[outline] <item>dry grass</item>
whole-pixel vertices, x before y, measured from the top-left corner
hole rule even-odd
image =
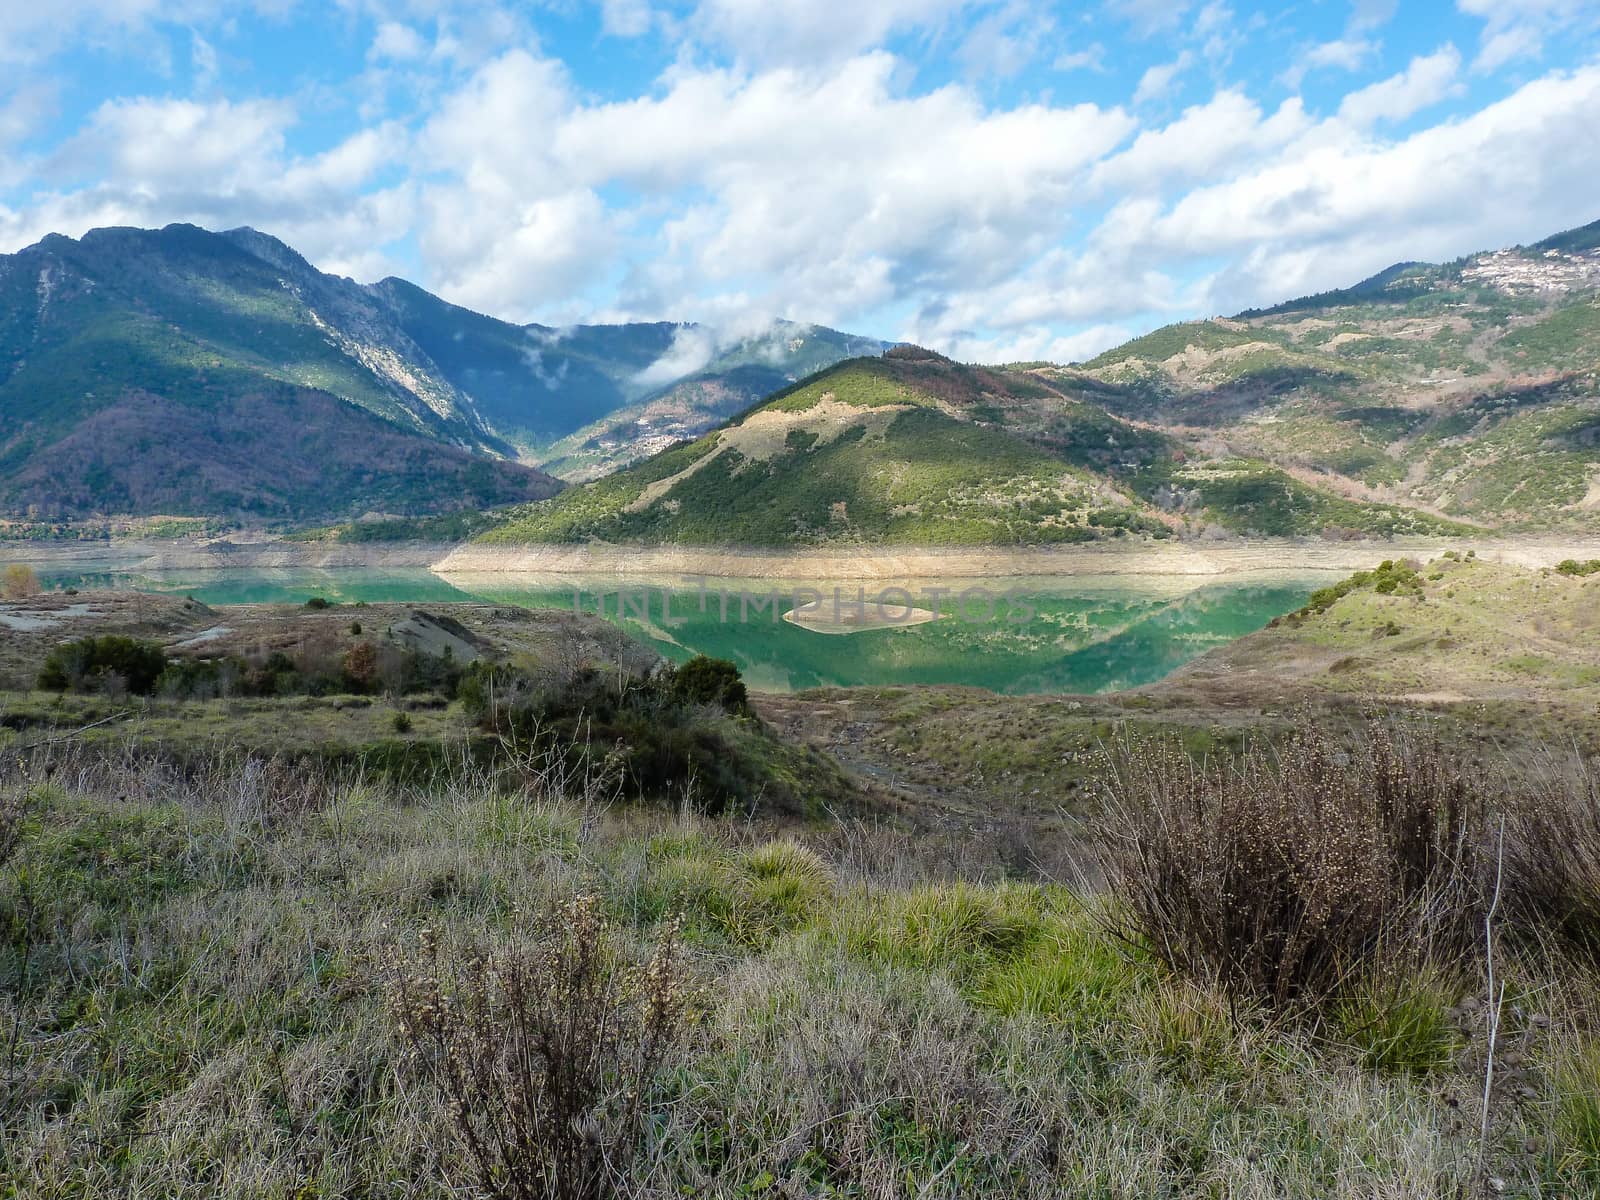
[[[415,790],[234,759],[180,771],[137,753],[90,754],[66,744],[0,763],[0,796],[27,798],[16,853],[0,871],[0,1031],[5,1045],[0,1177],[20,1197],[458,1197],[506,1192],[506,1174],[486,1176],[472,1137],[539,1186],[550,1163],[606,1146],[595,1196],[955,1198],[994,1196],[1462,1197],[1483,1194],[1577,1196],[1592,1188],[1592,978],[1526,951],[1508,963],[1505,1045],[1526,1061],[1502,1062],[1487,1154],[1470,1107],[1481,1085],[1482,1011],[1449,1005],[1453,1050],[1438,1052],[1426,981],[1404,992],[1413,1008],[1393,1016],[1380,989],[1348,1012],[1348,1035],[1258,1019],[1215,986],[1178,980],[1151,955],[1107,937],[1098,906],[1055,887],[992,879],[993,854],[860,825],[818,829],[589,804],[535,764],[491,779],[464,772]],[[681,918],[681,969],[703,983],[704,1017],[640,1057],[650,984],[636,973]],[[466,1021],[438,1027],[394,1017],[393,948],[418,944],[423,928],[437,936],[439,965],[405,977]],[[1422,1028],[1432,1061],[1419,1072],[1392,1046]],[[598,1113],[598,1144],[553,1114]],[[572,1078],[577,1107],[550,1107],[557,1081]],[[590,898],[554,928],[542,914]],[[561,1014],[602,1033],[568,1038]],[[452,1090],[451,1059],[472,1068]],[[452,1094],[474,1098],[466,1125]]]
[[[394,964],[393,1001],[401,1032],[443,1094],[482,1191],[505,1200],[602,1200],[626,1186],[641,1148],[643,1110],[655,1091],[664,1056],[682,1035],[688,996],[674,927],[669,926],[648,964],[636,970],[620,959],[615,936],[594,897],[581,895],[546,911],[531,929],[528,947],[442,953],[433,931],[424,930],[421,957]]]
[[[1515,786],[1507,830],[1507,873],[1516,883],[1509,894],[1513,916],[1527,928],[1546,930],[1576,951],[1600,961],[1600,776],[1586,760],[1546,755],[1527,768]]]

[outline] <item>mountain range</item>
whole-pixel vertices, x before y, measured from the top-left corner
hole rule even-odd
[[[1225,318],[1169,325],[1080,364],[961,365],[930,351],[782,321],[744,339],[676,323],[555,327],[513,324],[462,309],[397,278],[365,286],[317,271],[286,245],[256,231],[98,229],[76,241],[54,235],[0,263],[0,517],[58,520],[108,512],[196,514],[289,524],[487,508],[469,527],[491,540],[727,544],[1036,544],[1120,537],[1347,536],[1593,529],[1600,514],[1600,222],[1526,246],[1477,254],[1447,264],[1401,263],[1351,287]]]
[[[318,271],[286,244],[249,228],[217,233],[177,224],[160,230],[99,228],[76,240],[57,235],[0,260],[0,517],[56,522],[109,513],[223,516],[259,522],[298,522],[493,506],[548,496],[561,487],[555,473],[597,473],[711,425],[793,379],[847,355],[882,351],[884,343],[786,322],[726,345],[695,326],[666,323],[572,327],[520,326],[467,311],[397,278],[366,286]]]
[[[972,368],[910,346],[835,365],[699,439],[593,483],[508,515],[482,538],[496,542],[570,541],[789,544],[1034,544],[1138,536],[1316,535],[1326,537],[1595,528],[1600,525],[1600,227],[1599,223],[1526,247],[1475,255],[1447,265],[1403,263],[1353,287],[1227,318],[1167,326],[1081,364]]]

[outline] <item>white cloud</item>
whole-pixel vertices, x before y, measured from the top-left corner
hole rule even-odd
[[[1132,260],[1193,261],[1219,257],[1235,260],[1209,282],[1214,312],[1340,286],[1400,259],[1451,257],[1465,249],[1507,244],[1589,220],[1592,130],[1600,119],[1600,66],[1566,75],[1552,75],[1527,84],[1505,99],[1459,121],[1424,129],[1397,142],[1374,142],[1329,129],[1315,130],[1274,160],[1230,179],[1197,188],[1160,215],[1147,213],[1111,238]]]
[[[1134,93],[1133,102],[1137,106],[1163,98],[1171,91],[1178,77],[1192,65],[1193,55],[1185,50],[1175,61],[1151,66],[1142,75]]]
[[[634,375],[630,381],[634,386],[643,389],[658,388],[674,382],[702,369],[712,360],[722,347],[721,340],[713,327],[701,325],[697,326],[684,326],[675,331],[672,343],[667,352],[644,369]]]
[[[1316,70],[1334,69],[1352,72],[1359,70],[1367,60],[1378,53],[1379,45],[1365,38],[1346,38],[1317,44],[1304,51],[1293,65],[1280,76],[1286,86],[1294,90],[1298,90],[1306,76]]]
[[[878,45],[892,32],[937,26],[969,4],[971,0],[862,0],[852,3],[835,0],[700,0],[690,23],[700,37],[730,50],[741,60],[758,63],[827,63]]]
[[[677,377],[782,315],[912,339],[967,359],[1083,358],[1148,324],[1342,285],[1396,259],[1451,256],[1590,220],[1593,130],[1600,117],[1600,66],[1534,80],[1496,104],[1402,137],[1396,126],[1459,91],[1463,57],[1449,45],[1347,95],[1334,116],[1309,114],[1298,96],[1270,107],[1225,68],[1244,23],[1224,3],[1120,3],[1116,11],[1167,46],[1127,107],[993,100],[994,88],[963,83],[919,87],[911,60],[868,46],[899,34],[938,40],[968,17],[985,35],[941,57],[989,78],[1037,55],[1062,71],[1102,65],[1095,26],[1047,9],[1048,38],[1020,0],[884,0],[847,7],[815,0],[597,0],[609,34],[660,33],[677,62],[630,99],[597,97],[540,50],[519,10],[487,0],[342,0],[351,21],[366,124],[309,153],[331,107],[332,88],[293,102],[262,96],[132,97],[101,104],[75,134],[44,155],[32,150],[54,102],[48,88],[0,97],[0,250],[97,224],[254,224],[289,241],[321,266],[367,279],[395,269],[383,247],[401,241],[422,283],[474,308],[519,320],[669,319],[702,321],[649,370],[652,383]],[[1573,10],[1565,0],[1460,0],[1485,18],[1480,64],[1498,39],[1547,38]],[[198,23],[161,32],[205,79],[211,42],[237,56],[216,4],[171,0]],[[1364,70],[1378,47],[1354,18],[1346,37],[1306,50],[1298,67]],[[165,19],[145,0],[108,0],[111,28],[148,31]],[[1214,81],[1210,97],[1168,117],[1164,109],[1201,77]],[[0,11],[37,48],[46,35]],[[415,118],[390,116],[403,86]],[[1382,0],[1357,11],[1380,21]],[[1057,78],[1062,91],[1094,80]]]
[[[1096,165],[1091,177],[1096,186],[1107,190],[1126,189],[1139,192],[1177,181],[1191,181],[1213,177],[1224,166],[1236,167],[1282,148],[1312,125],[1297,97],[1285,102],[1270,119],[1264,118],[1261,109],[1240,91],[1222,91],[1205,104],[1188,108],[1168,126],[1143,131],[1130,147]]]
[[[1320,44],[1311,48],[1304,57],[1304,61],[1311,67],[1330,67],[1350,71],[1358,70],[1378,49],[1375,43],[1364,39],[1341,39]]]
[[[1414,58],[1405,72],[1348,94],[1341,103],[1339,114],[1341,119],[1352,124],[1366,126],[1382,121],[1400,121],[1463,90],[1457,79],[1461,64],[1460,53],[1452,46],[1447,45],[1432,55]]]
[[[195,92],[209,92],[217,82],[219,72],[219,62],[216,48],[196,31],[191,31],[191,60],[193,76],[193,84]]]
[[[403,154],[408,140],[401,127],[389,125],[366,129],[319,155],[295,156],[286,151],[286,134],[298,115],[286,101],[213,102],[141,98],[106,103],[92,114],[85,129],[40,164],[39,176],[62,184],[62,190],[34,192],[25,211],[0,213],[0,248],[12,251],[55,231],[75,237],[98,225],[158,226],[181,220],[216,229],[251,223],[284,239],[325,268],[368,278],[393,269],[380,247],[406,233],[416,217],[413,188],[407,184],[371,190],[378,173]]]
[[[24,0],[7,0],[0,4],[0,63],[37,64],[70,46],[86,46],[146,57],[156,52],[145,40],[156,24],[203,27],[256,10],[277,11],[286,0],[55,0],[47,5]]]
[[[410,62],[423,58],[428,52],[428,43],[417,30],[400,22],[384,21],[379,25],[367,57],[374,61]]]
[[[1095,42],[1079,50],[1062,52],[1054,58],[1053,69],[1060,71],[1070,71],[1086,69],[1103,72],[1107,55],[1106,48],[1100,42]]]
[[[1107,324],[1094,326],[1068,335],[1057,335],[1045,330],[1035,330],[996,338],[965,334],[937,338],[944,347],[943,352],[959,361],[993,363],[1038,362],[1070,363],[1086,361],[1131,339],[1138,331],[1122,325]]]
[[[1113,15],[1129,23],[1140,33],[1149,34],[1174,28],[1178,26],[1193,6],[1192,0],[1104,0],[1104,8]]]
[[[1492,71],[1516,59],[1541,57],[1546,39],[1564,30],[1582,28],[1591,30],[1600,24],[1600,14],[1592,0],[1457,0],[1457,8],[1466,14],[1482,18],[1485,22],[1480,50],[1473,67],[1480,71]]]
[[[607,34],[619,37],[639,37],[650,31],[653,15],[649,0],[602,0],[602,27]]]
[[[642,222],[634,265],[623,285],[623,304],[656,315],[684,304],[685,294],[716,294],[725,305],[757,305],[768,315],[799,313],[822,320],[866,309],[895,295],[1002,276],[1049,244],[1087,167],[1132,132],[1127,115],[1087,106],[986,111],[969,90],[953,86],[908,99],[892,88],[895,60],[878,53],[822,71],[680,71],[660,96],[587,106],[570,94],[557,68],[516,51],[481,70],[427,127],[423,140],[434,166],[455,179],[425,188],[429,211],[422,244],[454,299],[529,316],[566,298],[548,289],[558,276],[570,287],[604,275],[627,225]],[[610,186],[656,198],[634,210],[587,209],[587,224],[570,232],[587,271],[516,275],[504,271],[504,240],[521,228],[530,202],[597,193]]]
[[[1388,23],[1394,16],[1398,6],[1398,0],[1353,0],[1350,22],[1353,29],[1365,29],[1379,27]]]
[[[208,188],[222,190],[258,172],[260,163],[281,159],[286,130],[295,120],[294,108],[285,101],[267,100],[204,102],[140,98],[107,102],[94,112],[85,131],[69,142],[55,158],[58,172],[108,175],[135,185],[153,188],[191,186],[197,178],[205,179]]]

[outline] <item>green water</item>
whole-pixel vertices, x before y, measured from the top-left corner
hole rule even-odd
[[[315,570],[294,569],[215,572],[45,574],[48,586],[133,588],[190,595],[207,604],[302,602],[314,595],[341,603],[485,601],[529,607],[596,610],[678,661],[700,652],[735,661],[753,688],[784,692],[822,686],[946,684],[977,686],[1008,694],[1105,692],[1155,682],[1204,652],[1252,632],[1303,603],[1329,576],[1191,586],[1182,580],[1096,581],[1056,580],[958,580],[945,595],[930,595],[930,583],[907,583],[903,594],[877,582],[864,587],[869,612],[896,618],[906,601],[945,614],[931,623],[870,629],[845,635],[821,633],[774,618],[793,604],[792,585],[714,580],[705,595],[692,586],[624,584],[623,613],[619,615],[618,581],[531,579],[500,575],[453,583],[425,571]],[[840,585],[842,607],[849,612],[861,584]],[[831,609],[833,584],[819,588]],[[955,594],[970,589],[963,605]]]

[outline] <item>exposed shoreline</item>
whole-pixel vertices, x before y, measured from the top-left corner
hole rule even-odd
[[[652,547],[556,545],[515,546],[423,543],[375,544],[135,540],[107,543],[0,543],[0,561],[25,562],[47,570],[204,571],[295,569],[428,569],[440,575],[527,575],[632,578],[701,576],[711,578],[837,580],[1107,576],[1224,576],[1366,569],[1386,558],[1432,558],[1450,550],[1475,550],[1479,558],[1530,568],[1547,567],[1568,558],[1600,558],[1600,535],[1330,541],[1285,539],[1207,542],[1108,543],[1042,548],[976,547],[875,547],[784,550],[732,547]]]
[[[712,578],[874,580],[1145,575],[1176,576],[1222,576],[1314,571],[1352,571],[1370,568],[1386,558],[1432,558],[1450,550],[1475,550],[1479,558],[1532,568],[1551,566],[1565,559],[1600,557],[1600,538],[1405,539],[1338,542],[1280,539],[1247,542],[1113,543],[1045,548],[890,547],[796,551],[692,547],[504,546],[470,544],[455,548],[431,568],[440,575],[518,574],[635,577],[644,576],[703,576]]]

